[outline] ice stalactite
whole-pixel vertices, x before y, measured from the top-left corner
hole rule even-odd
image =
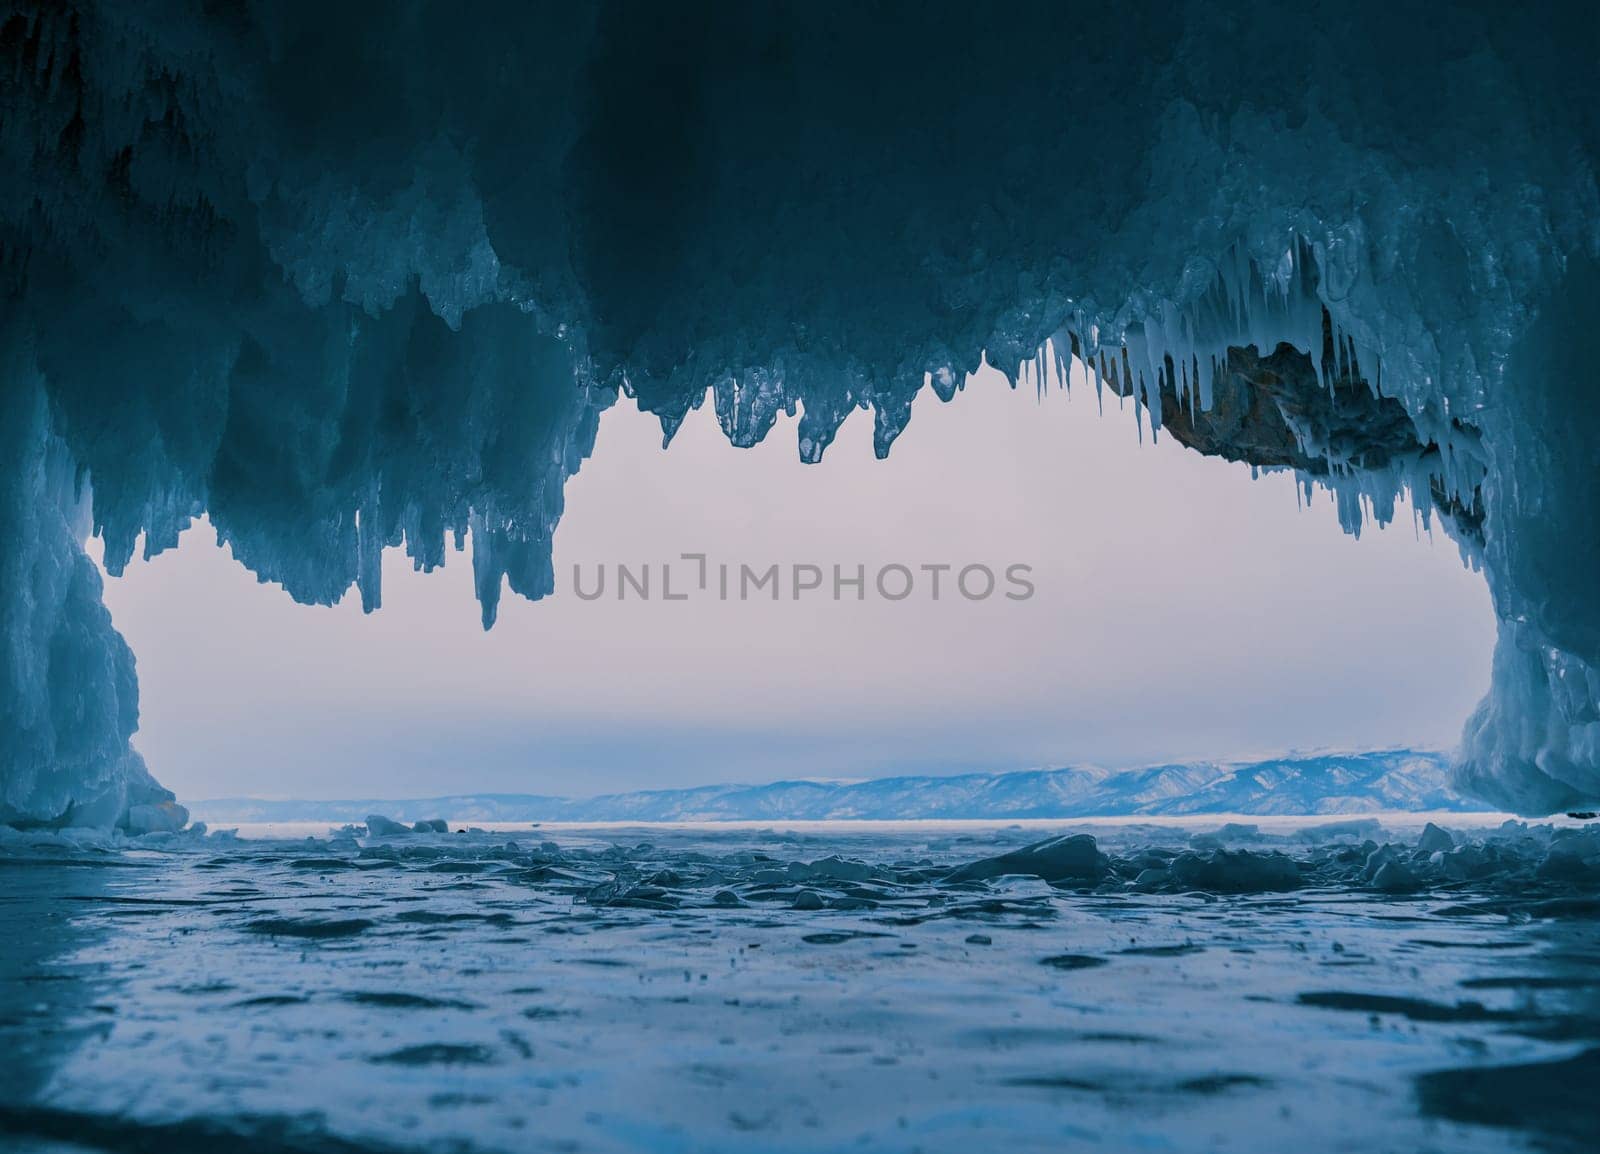
[[[14,539],[0,583],[10,678],[1,747],[31,750],[0,769],[15,816],[60,821],[112,780],[133,780],[131,673],[83,681],[83,707],[106,719],[52,748],[39,721],[49,622],[76,621],[120,670],[89,579],[72,584],[80,490],[108,572],[167,547],[203,511],[242,562],[301,601],[332,602],[353,588],[375,609],[381,550],[395,546],[429,569],[470,529],[485,625],[503,589],[541,596],[564,483],[591,449],[599,411],[624,391],[672,430],[707,397],[731,442],[752,445],[786,412],[799,415],[799,454],[816,461],[851,412],[872,411],[879,455],[902,433],[924,383],[948,397],[983,360],[1041,383],[1076,353],[1100,385],[1133,397],[1141,430],[1333,488],[1351,530],[1409,490],[1487,571],[1503,630],[1494,683],[1464,742],[1459,780],[1479,798],[1533,812],[1600,797],[1597,430],[1587,401],[1600,225],[1593,69],[1600,27],[1578,7],[1519,22],[1491,4],[1306,6],[1195,0],[1175,8],[1022,2],[999,14],[968,4],[827,8],[794,4],[529,4],[492,12],[425,0],[394,4],[12,3],[0,7],[0,281],[8,323],[6,509]],[[72,501],[37,479],[33,459],[74,480]],[[60,791],[34,792],[48,763]]]

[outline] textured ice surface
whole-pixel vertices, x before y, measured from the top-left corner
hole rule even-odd
[[[10,3],[0,7],[0,271],[6,434],[0,743],[8,815],[52,822],[134,776],[132,669],[104,619],[77,550],[85,527],[102,540],[108,572],[167,547],[201,510],[245,565],[302,601],[380,600],[378,554],[395,546],[429,569],[469,530],[486,625],[503,586],[532,597],[550,589],[549,546],[564,483],[592,447],[598,412],[624,390],[672,429],[708,399],[735,444],[759,441],[781,412],[799,413],[799,454],[817,460],[851,411],[872,411],[878,452],[887,453],[925,382],[947,397],[983,358],[1040,389],[1076,354],[1148,431],[1333,488],[1352,531],[1408,488],[1486,569],[1502,626],[1491,692],[1467,729],[1459,780],[1500,806],[1543,812],[1600,796],[1599,413],[1586,392],[1600,342],[1595,90],[1600,24],[1581,3],[1519,19],[1497,4],[1303,6],[1194,0],[1177,7],[1024,2],[1000,18],[980,5],[529,4],[484,10],[454,4]],[[86,525],[57,515],[92,493]],[[72,482],[38,489],[45,459]]]
[[[729,1151],[1159,1149],[1480,1151],[1589,1149],[1600,1114],[1592,1089],[1600,1064],[1600,833],[1580,828],[1456,826],[1444,851],[1438,834],[1360,820],[1305,830],[1284,823],[1194,831],[1154,825],[1094,831],[1099,844],[1014,829],[937,826],[785,832],[695,828],[559,829],[266,841],[159,834],[114,850],[84,837],[12,836],[0,844],[0,893],[10,948],[0,953],[0,1143],[12,1149],[208,1150],[245,1137],[275,1152],[457,1150]],[[1387,893],[1369,877],[1398,861],[1423,880],[1413,893]]]

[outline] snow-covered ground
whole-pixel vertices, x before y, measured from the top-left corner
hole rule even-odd
[[[1483,1150],[1585,1147],[1600,1120],[1592,1089],[1600,1069],[1600,831],[1580,824],[1529,826],[1451,815],[1445,829],[1371,821],[1093,825],[1093,841],[1068,826],[947,824],[582,828],[255,839],[187,834],[109,841],[85,835],[8,834],[0,845],[0,1050],[0,1144],[9,1149],[215,1150],[242,1139],[262,1150],[1040,1150]]]

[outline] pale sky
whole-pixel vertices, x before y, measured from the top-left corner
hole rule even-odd
[[[202,524],[176,550],[107,582],[106,603],[137,655],[142,695],[141,749],[158,777],[183,797],[405,797],[476,791],[572,794],[714,782],[1005,769],[1092,762],[1112,766],[1331,747],[1450,746],[1487,683],[1493,628],[1487,591],[1442,533],[1420,534],[1407,508],[1388,531],[1344,536],[1327,493],[1302,510],[1290,476],[1265,476],[1136,434],[1133,415],[1110,397],[1102,419],[1090,388],[1038,398],[986,372],[947,406],[925,391],[888,462],[872,458],[870,413],[854,413],[819,466],[798,463],[793,422],[784,422],[755,450],[728,447],[707,408],[693,415],[665,453],[657,423],[623,400],[603,417],[596,454],[567,488],[567,512],[556,537],[557,596],[535,604],[507,594],[494,631],[481,632],[467,554],[452,554],[444,571],[417,575],[398,550],[386,557],[383,609],[363,617],[354,593],[334,609],[299,606],[237,565]],[[615,600],[616,563],[671,561],[690,551],[731,563],[840,566],[937,563],[1032,566],[1033,598],[832,600],[827,590],[795,600],[663,601]],[[607,597],[590,603],[572,595],[572,566],[608,567]],[[694,574],[691,563],[676,562],[674,590]]]

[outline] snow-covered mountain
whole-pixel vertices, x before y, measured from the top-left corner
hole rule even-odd
[[[1455,793],[1449,786],[1447,759],[1438,752],[1402,749],[1361,753],[1294,756],[1247,763],[1196,762],[1117,771],[1090,767],[948,776],[907,776],[848,782],[804,780],[633,792],[578,799],[518,794],[467,794],[425,799],[280,800],[222,799],[189,803],[195,817],[212,823],[317,820],[360,822],[378,812],[406,822],[439,817],[454,821],[641,821],[1005,819],[1229,813],[1252,814],[1350,814],[1389,810],[1469,810],[1485,808]]]

